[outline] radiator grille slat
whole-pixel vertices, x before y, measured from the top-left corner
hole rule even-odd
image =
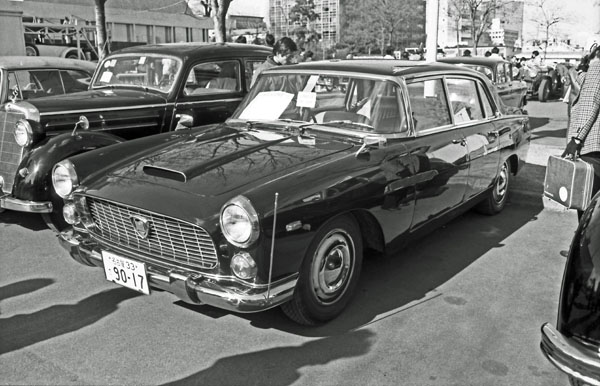
[[[95,226],[90,230],[91,234],[100,240],[116,247],[133,251],[143,256],[160,260],[169,264],[182,264],[187,267],[207,269],[214,268],[217,264],[217,255],[215,246],[209,234],[203,228],[184,222],[175,220],[155,213],[95,198],[86,197],[87,204]],[[149,226],[149,232],[146,238],[138,236],[131,220],[133,216],[140,216],[148,220]]]
[[[18,120],[24,117],[25,115],[9,112],[0,111],[0,176],[4,181],[4,185],[2,189],[5,193],[11,193],[17,171],[23,155],[23,148],[16,143],[13,135],[15,124]]]

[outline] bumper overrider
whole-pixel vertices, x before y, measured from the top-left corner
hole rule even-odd
[[[571,338],[565,336],[558,331],[551,324],[547,323],[541,327],[542,338],[540,346],[542,351],[549,360],[559,369],[568,375],[586,384],[596,386],[600,386],[600,354],[597,349],[591,349]]]
[[[297,280],[297,275],[290,276],[267,285],[255,285],[248,283],[242,283],[230,277],[209,276],[196,272],[192,273],[173,269],[168,270],[157,268],[147,263],[147,269],[148,281],[151,288],[160,289],[172,293],[185,302],[193,304],[204,304],[231,311],[245,313],[262,311],[279,305],[289,300],[293,293]],[[59,234],[59,243],[70,253],[71,257],[81,264],[102,267],[103,263],[101,250],[98,244],[75,234],[71,229]]]
[[[10,210],[22,212],[37,213],[50,213],[53,211],[53,207],[52,202],[48,201],[36,202],[38,201],[30,201],[18,199],[8,194],[2,193],[0,190],[0,208]]]

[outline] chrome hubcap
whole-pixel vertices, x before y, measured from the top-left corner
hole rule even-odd
[[[321,241],[315,253],[311,271],[311,277],[312,287],[317,298],[322,304],[331,304],[345,292],[347,284],[353,268],[355,252],[352,240],[344,230],[338,229],[334,229],[327,234]]]
[[[500,171],[499,175],[494,191],[494,197],[497,202],[501,202],[505,197],[507,192],[508,184],[508,167],[506,163],[504,163]]]

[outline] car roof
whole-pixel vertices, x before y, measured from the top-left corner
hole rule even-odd
[[[294,72],[303,70],[312,71],[319,71],[350,72],[375,75],[388,76],[403,76],[408,78],[433,73],[453,73],[473,75],[474,71],[450,64],[437,62],[383,59],[380,58],[376,59],[329,60],[322,61],[306,62],[288,66],[279,66],[270,68],[264,72],[288,72],[293,69]]]
[[[481,65],[490,67],[494,67],[498,63],[508,63],[510,62],[500,57],[447,57],[445,58],[440,58],[439,60],[440,62],[456,64],[466,64]]]
[[[127,53],[146,54],[158,54],[175,56],[183,59],[185,56],[228,57],[251,56],[256,54],[267,55],[272,54],[272,48],[264,46],[250,44],[232,43],[199,43],[171,43],[159,44],[141,45],[129,47],[114,52],[113,54],[123,54]]]
[[[96,67],[96,63],[87,61],[47,56],[0,56],[0,68],[5,69],[22,69],[53,68],[72,69],[83,70],[87,72],[93,72]]]

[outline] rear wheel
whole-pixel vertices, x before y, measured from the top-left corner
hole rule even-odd
[[[547,78],[543,78],[541,81],[538,91],[538,100],[541,102],[545,102],[548,100],[551,90],[551,80]]]
[[[507,159],[502,165],[495,183],[487,198],[478,205],[476,209],[481,213],[489,215],[493,215],[502,211],[506,204],[508,196],[508,191],[510,184],[510,177],[511,171],[509,162]]]
[[[291,319],[300,324],[307,325],[314,325],[328,321],[339,315],[345,308],[349,302],[355,290],[361,270],[363,253],[362,248],[362,241],[359,226],[351,216],[341,216],[327,223],[318,231],[308,250],[302,265],[297,285],[292,299],[281,306],[285,314]]]
[[[28,45],[25,46],[25,50],[26,56],[39,56],[38,48],[33,45],[28,44]]]

